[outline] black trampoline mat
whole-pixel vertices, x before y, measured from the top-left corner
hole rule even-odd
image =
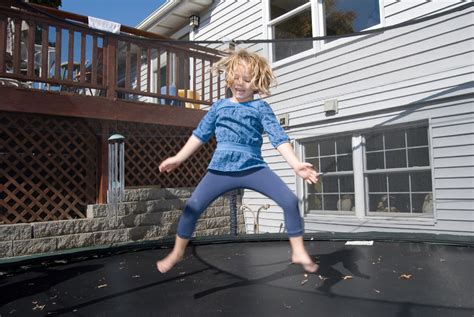
[[[290,247],[286,241],[210,244],[187,247],[185,258],[168,273],[162,274],[156,270],[156,261],[168,253],[169,249],[149,249],[83,257],[70,256],[42,263],[41,259],[23,268],[13,267],[2,270],[0,281],[0,316],[47,316],[54,315],[91,316],[396,316],[400,317],[421,316],[474,316],[473,284],[474,249],[469,247],[440,245],[415,242],[374,242],[374,246],[346,246],[344,242],[324,241],[306,241],[306,248],[321,267],[316,274],[305,274],[300,266],[290,264]]]

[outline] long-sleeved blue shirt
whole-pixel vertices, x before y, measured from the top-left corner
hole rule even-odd
[[[213,104],[208,112],[203,118],[192,134],[199,138],[204,144],[215,134],[217,142],[217,148],[208,167],[209,170],[226,171],[240,171],[259,166],[267,166],[261,155],[261,147],[263,142],[262,135],[265,131],[267,133],[271,143],[275,148],[285,142],[289,142],[289,138],[277,121],[276,117],[268,103],[260,99],[239,103],[234,102],[229,99],[220,99]]]

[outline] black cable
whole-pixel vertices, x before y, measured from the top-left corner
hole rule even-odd
[[[294,42],[309,41],[330,40],[380,33],[390,30],[416,24],[435,19],[455,12],[459,12],[467,9],[473,6],[474,2],[468,2],[467,4],[448,10],[416,19],[410,20],[389,26],[341,35],[330,35],[313,37],[299,38],[264,39],[252,39],[242,40],[238,39],[234,40],[187,40],[165,39],[150,39],[121,33],[120,36],[145,41],[165,43],[184,44],[224,44],[230,42],[236,44],[276,43],[279,42]],[[45,15],[62,22],[68,23],[77,27],[88,29],[85,25],[63,19],[21,1],[22,0],[16,0],[20,5],[29,9]],[[115,36],[119,35],[111,32],[97,30],[93,29],[97,32],[103,34],[109,34]]]

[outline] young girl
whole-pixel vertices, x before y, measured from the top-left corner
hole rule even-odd
[[[281,127],[268,103],[260,99],[254,99],[254,93],[267,95],[275,77],[266,60],[259,55],[241,50],[232,53],[216,63],[215,70],[225,72],[227,85],[231,90],[233,97],[216,101],[211,107],[182,149],[174,156],[168,158],[159,165],[160,172],[170,172],[180,165],[215,134],[217,141],[217,147],[208,168],[208,172],[200,182],[185,206],[178,225],[174,248],[171,253],[157,263],[158,270],[162,273],[169,271],[183,257],[185,249],[193,234],[197,220],[210,203],[224,193],[237,188],[247,188],[262,193],[276,202],[284,211],[284,219],[292,251],[291,261],[302,265],[307,272],[316,272],[318,267],[312,260],[305,249],[303,241],[303,231],[298,204],[298,199],[276,174],[271,171],[261,157],[262,133],[267,133],[271,143],[281,154],[298,175],[310,184],[318,182],[318,175],[310,163],[300,162],[293,150],[289,138]]]

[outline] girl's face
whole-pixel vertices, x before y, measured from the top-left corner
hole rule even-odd
[[[244,102],[252,100],[254,95],[254,88],[251,81],[252,77],[249,71],[246,63],[240,63],[234,70],[234,76],[235,77],[231,78],[230,88],[233,94],[232,101],[237,102]]]

